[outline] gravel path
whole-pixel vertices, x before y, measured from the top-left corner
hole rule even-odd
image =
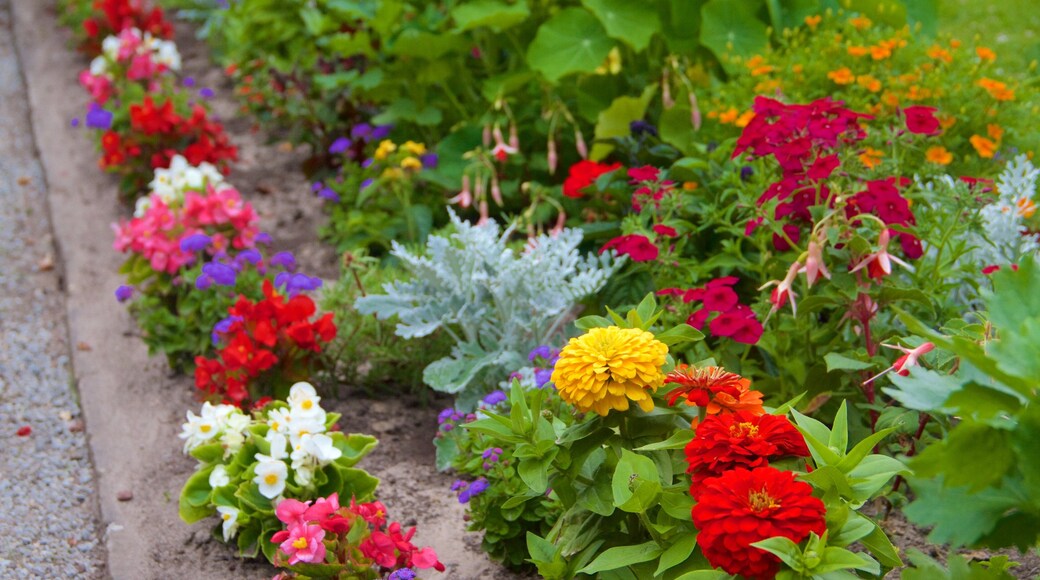
[[[0,578],[91,578],[103,576],[105,566],[99,531],[93,469],[70,370],[68,336],[60,277],[48,217],[45,182],[33,139],[25,88],[14,44],[9,0],[0,0],[0,264],[0,414],[0,440],[4,441],[0,463]]]

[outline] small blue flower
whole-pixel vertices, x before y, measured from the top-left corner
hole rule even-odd
[[[78,127],[80,123],[80,120],[77,118],[73,118],[70,122],[71,126],[74,127]]]
[[[237,274],[233,267],[217,262],[211,262],[203,265],[202,270],[203,274],[211,279],[216,284],[227,286],[234,286],[236,281]]]
[[[180,242],[180,249],[185,252],[193,253],[202,251],[209,247],[212,242],[212,238],[209,236],[201,233],[197,233],[183,238]]]
[[[212,286],[213,282],[213,279],[207,275],[203,274],[196,279],[195,285],[196,289],[201,290],[205,290]]]
[[[374,183],[374,179],[372,178],[367,178],[361,182],[359,189],[359,191],[363,191]]]
[[[125,285],[120,285],[115,291],[115,297],[120,303],[124,302],[132,297],[133,293],[133,287]]]
[[[450,407],[444,409],[439,413],[438,418],[438,424],[442,424],[452,419],[452,418],[455,413],[455,409]]]
[[[348,149],[352,144],[349,138],[344,137],[340,137],[333,142],[330,146],[328,150],[329,154],[337,154],[342,153]]]
[[[258,264],[262,259],[262,255],[257,250],[250,248],[240,251],[234,260],[237,265],[240,265],[244,262],[248,262],[254,265]]]
[[[529,354],[529,361],[534,362],[538,358],[548,359],[552,357],[553,350],[550,346],[546,345],[541,345],[532,350]]]
[[[190,76],[188,76],[184,78],[182,82],[183,86],[190,88],[194,87],[196,84],[196,82],[194,78]]]
[[[103,129],[110,129],[113,118],[113,113],[106,110],[96,103],[91,103],[90,108],[85,117],[85,123],[88,128]]]
[[[433,169],[437,167],[439,159],[437,153],[428,153],[420,156],[420,160],[423,167],[427,169]]]
[[[457,480],[453,482],[450,488],[451,491],[457,491],[461,489],[465,489],[468,485],[467,481],[461,480]]]
[[[340,199],[339,195],[332,189],[328,187],[324,187],[317,192],[318,196],[334,203],[339,203]]]
[[[260,244],[269,245],[273,243],[273,239],[269,234],[264,232],[261,232],[256,235],[254,239],[255,243]]]
[[[199,95],[204,98],[212,98],[215,94],[211,88],[205,87],[199,90]]]
[[[487,479],[481,477],[471,483],[459,493],[458,499],[460,503],[467,503],[474,497],[479,495],[488,489],[489,483]]]
[[[373,128],[370,135],[370,140],[374,141],[381,140],[389,136],[390,133],[394,127],[393,125],[381,125]]]
[[[225,334],[229,332],[231,327],[235,322],[239,322],[243,320],[242,316],[233,315],[223,319],[214,325],[211,337],[212,344],[215,346],[219,343],[220,334]]]
[[[551,381],[551,377],[554,369],[544,369],[540,368],[535,370],[534,376],[535,384],[538,388],[542,388]]]

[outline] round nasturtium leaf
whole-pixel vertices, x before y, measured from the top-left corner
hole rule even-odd
[[[648,46],[651,38],[660,28],[660,22],[656,11],[640,2],[634,2],[630,0],[583,0],[583,4],[600,20],[610,37],[624,41],[637,51],[642,51]]]
[[[562,10],[540,26],[536,35],[527,52],[527,61],[531,68],[542,73],[549,81],[554,83],[567,74],[593,71],[602,64],[613,46],[613,42],[608,36],[599,20],[583,8],[574,7]]]
[[[712,0],[702,6],[702,18],[700,38],[702,44],[716,56],[728,72],[733,72],[734,68],[728,57],[737,56],[748,58],[764,52],[768,45],[768,27],[749,7],[747,2],[731,0]]]

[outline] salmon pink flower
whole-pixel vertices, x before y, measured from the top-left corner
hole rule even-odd
[[[829,280],[832,277],[826,266],[823,259],[823,252],[822,247],[818,241],[814,240],[809,243],[808,250],[808,254],[805,265],[803,269],[806,275],[807,285],[811,288],[818,278],[821,276]]]

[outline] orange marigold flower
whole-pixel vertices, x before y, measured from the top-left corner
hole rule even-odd
[[[880,164],[883,157],[883,151],[868,147],[858,156],[862,164],[869,169],[873,169]]]
[[[913,101],[919,101],[931,98],[933,94],[932,90],[927,88],[923,88],[913,84],[907,91],[907,98]]]
[[[1037,208],[1034,202],[1029,197],[1022,197],[1015,203],[1018,208],[1018,214],[1022,217],[1027,219],[1032,217],[1035,213]]]
[[[979,156],[983,158],[992,158],[996,152],[997,146],[994,142],[987,138],[977,135],[973,135],[969,140],[971,144],[975,149]]]
[[[941,126],[943,130],[947,130],[956,124],[957,120],[955,116],[951,115],[940,115],[939,117]]]
[[[942,61],[946,63],[951,63],[953,59],[951,54],[945,49],[938,45],[932,45],[926,52],[927,56],[934,59]]]
[[[979,58],[983,61],[991,62],[995,61],[996,57],[996,53],[992,50],[986,47],[980,46],[976,48],[976,53]]]
[[[870,54],[870,50],[866,47],[860,46],[848,46],[847,49],[848,54],[854,57],[862,57]]]
[[[815,30],[822,20],[822,15],[812,15],[810,16],[806,16],[804,20],[805,24],[812,30]]]
[[[997,142],[1001,141],[1004,131],[999,125],[993,124],[987,124],[987,132],[990,138]]]
[[[750,544],[772,537],[783,536],[799,544],[812,532],[822,535],[826,529],[824,503],[812,495],[813,489],[808,483],[796,481],[794,472],[785,472],[767,466],[750,470],[738,468],[706,481],[698,502],[691,510],[692,521],[699,532],[697,542],[709,563],[729,573],[757,580],[774,578],[780,567],[779,558]]]
[[[828,72],[827,77],[838,85],[847,85],[853,83],[856,77],[849,68],[843,66],[842,68]]]
[[[881,96],[881,101],[886,105],[891,108],[896,108],[899,106],[900,102],[899,96],[895,93],[890,91],[885,91]]]
[[[687,181],[682,184],[682,189],[686,191],[693,191],[697,190],[699,186],[698,182],[692,181]]]
[[[953,156],[944,146],[931,146],[926,152],[925,157],[928,162],[940,165],[947,165],[952,162]]]
[[[755,55],[746,62],[746,66],[750,71],[751,76],[758,76],[772,72],[775,68],[774,66],[767,64],[764,58],[760,55]]]
[[[804,68],[802,64],[796,64],[791,67],[792,72],[799,75],[803,73]]]
[[[856,80],[858,85],[873,93],[876,93],[880,91],[882,87],[881,81],[870,75],[860,75]]]
[[[732,107],[725,111],[719,113],[718,118],[719,122],[725,124],[729,124],[734,122],[738,117],[740,113],[738,109]]]
[[[955,49],[959,48],[962,44],[960,40],[956,39],[952,39],[951,38],[950,43],[951,48]]]
[[[880,44],[878,45],[873,45],[869,47],[871,57],[874,60],[880,61],[891,57],[892,53],[892,49],[888,46],[884,44]]]
[[[685,446],[685,454],[688,465],[687,472],[691,475],[692,483],[690,493],[695,499],[699,496],[702,484],[707,478],[717,477],[737,467],[749,469],[766,466],[771,460],[787,456],[808,457],[809,453],[804,438],[786,417],[768,414],[756,415],[743,412],[730,414],[710,416],[697,426],[695,437]]]
[[[978,86],[984,89],[995,99],[1001,101],[1014,100],[1014,90],[1007,88],[1006,83],[983,77],[976,82]]]
[[[872,21],[868,18],[864,16],[860,16],[849,19],[849,23],[854,27],[859,30],[863,30],[868,28],[872,25]]]
[[[743,113],[734,121],[734,125],[739,128],[745,128],[755,116],[755,112],[752,110],[748,110]]]

